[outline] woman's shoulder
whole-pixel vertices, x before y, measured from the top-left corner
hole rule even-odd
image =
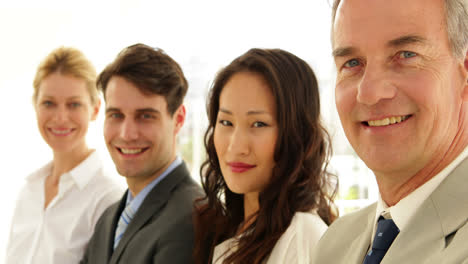
[[[50,174],[52,167],[52,161],[50,161],[40,167],[35,169],[27,174],[21,181],[19,181],[17,186],[16,186],[18,193],[16,197],[18,203],[21,199],[27,200],[32,200],[30,199],[36,200],[44,195],[44,189],[43,187],[45,178]]]
[[[72,172],[75,176],[74,179],[79,189],[79,193],[85,193],[89,201],[100,214],[107,207],[121,199],[126,189],[126,185],[121,176],[118,175],[117,172],[111,170],[104,165],[97,150],[93,153]]]
[[[48,161],[48,162],[37,168],[32,171],[30,171],[24,179],[25,179],[26,184],[31,183],[38,181],[42,181],[44,179],[51,173],[53,165],[53,161]]]
[[[311,253],[320,238],[326,230],[327,226],[325,223],[315,211],[311,211],[309,212],[296,212],[289,226],[285,232],[280,238],[276,244],[268,260],[267,264],[286,263],[309,263],[311,258]]]
[[[290,225],[280,239],[279,242],[282,240],[286,240],[288,244],[293,243],[301,244],[305,244],[316,243],[324,233],[328,227],[326,224],[315,211],[310,211],[308,212],[296,212],[291,221]]]
[[[120,175],[118,175],[116,171],[104,165],[101,155],[98,151],[94,151],[91,155],[75,168],[72,173],[78,175],[79,180],[82,181],[82,185],[87,187],[88,189],[93,190],[99,192],[108,192],[117,191],[121,193],[126,189],[125,184]]]
[[[315,234],[320,238],[323,233],[325,232],[328,227],[326,223],[322,219],[316,212],[317,211],[313,210],[308,212],[296,212],[292,220],[289,228],[294,228],[298,232],[306,232],[309,234]]]
[[[90,196],[94,196],[95,201],[108,200],[105,204],[110,204],[115,202],[119,200],[122,196],[127,188],[126,187],[125,182],[120,181],[120,176],[106,169],[101,168],[101,170],[97,171],[92,179],[91,179],[83,190]]]
[[[224,258],[234,251],[236,250],[236,239],[234,238],[230,238],[226,240],[215,246],[213,254],[213,259],[212,263],[215,264],[219,264],[223,262]]]

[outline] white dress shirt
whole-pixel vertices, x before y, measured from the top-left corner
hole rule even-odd
[[[94,230],[95,225],[99,217],[107,207],[121,198],[124,188],[112,179],[107,177],[98,154],[94,151],[81,163],[70,171],[61,176],[59,182],[58,193],[44,210],[45,198],[45,179],[51,174],[52,162],[41,168],[27,177],[26,182],[19,195],[11,224],[9,241],[7,246],[6,259],[6,264],[30,264],[34,263],[41,264],[68,264],[79,263],[84,253],[85,248]]]
[[[292,220],[290,225],[277,242],[271,252],[265,263],[268,264],[282,264],[286,263],[291,264],[308,264],[312,262],[312,252],[321,237],[328,227],[316,212],[296,212]],[[213,255],[213,264],[221,264],[226,257],[234,250],[236,250],[236,238],[230,238],[215,247]]]
[[[416,189],[393,206],[389,207],[383,200],[380,195],[377,202],[377,207],[375,219],[375,224],[371,239],[371,246],[376,231],[377,223],[379,216],[385,214],[390,216],[400,231],[405,229],[414,214],[421,205],[442,182],[464,159],[468,157],[468,147],[466,147],[461,154],[446,167],[436,175],[428,181]]]

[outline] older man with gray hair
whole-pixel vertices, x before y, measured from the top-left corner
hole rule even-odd
[[[320,241],[316,251],[315,263],[468,263],[468,82],[468,1],[462,0],[335,0],[333,7],[332,42],[334,59],[337,68],[336,89],[336,104],[343,128],[350,143],[360,157],[375,174],[380,193],[379,200],[370,206],[341,218],[331,225]]]

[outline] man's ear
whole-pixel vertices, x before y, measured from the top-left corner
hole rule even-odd
[[[174,114],[175,124],[175,134],[177,134],[179,132],[183,125],[185,121],[186,115],[186,110],[184,105],[182,104],[176,111]]]
[[[98,115],[101,104],[101,101],[98,97],[98,100],[92,108],[92,111],[91,120],[94,121],[96,120]]]
[[[468,72],[468,48],[467,50],[464,61],[465,70],[467,70]]]
[[[468,102],[468,49],[463,60],[463,64],[461,68],[461,71],[464,79],[463,80],[464,85],[463,86],[461,93],[462,99],[464,102]]]

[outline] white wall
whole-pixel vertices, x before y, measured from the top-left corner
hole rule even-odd
[[[327,0],[280,1],[270,0],[259,1],[247,0],[234,1],[214,0],[173,0],[67,1],[0,1],[0,88],[2,92],[0,107],[1,123],[0,136],[4,151],[0,152],[3,182],[0,186],[0,198],[4,206],[0,224],[0,263],[4,256],[10,219],[18,191],[25,177],[32,171],[51,159],[51,153],[37,131],[34,112],[31,104],[32,82],[36,67],[42,58],[59,45],[73,46],[82,50],[100,71],[111,61],[122,48],[138,42],[161,48],[181,64],[190,83],[188,103],[196,104],[187,111],[196,111],[205,119],[204,97],[211,81],[218,69],[252,47],[286,49],[309,62],[318,76],[322,92],[322,103],[326,120],[334,132],[341,129],[336,118],[333,100],[333,65],[329,40],[330,20],[330,8]],[[90,145],[96,147],[102,154],[107,155],[102,135],[103,112],[91,127],[88,136]],[[200,145],[202,132],[198,131],[193,134],[199,139],[194,145]],[[198,167],[193,167],[194,176],[198,179]],[[106,165],[113,167],[110,159],[106,156]]]

